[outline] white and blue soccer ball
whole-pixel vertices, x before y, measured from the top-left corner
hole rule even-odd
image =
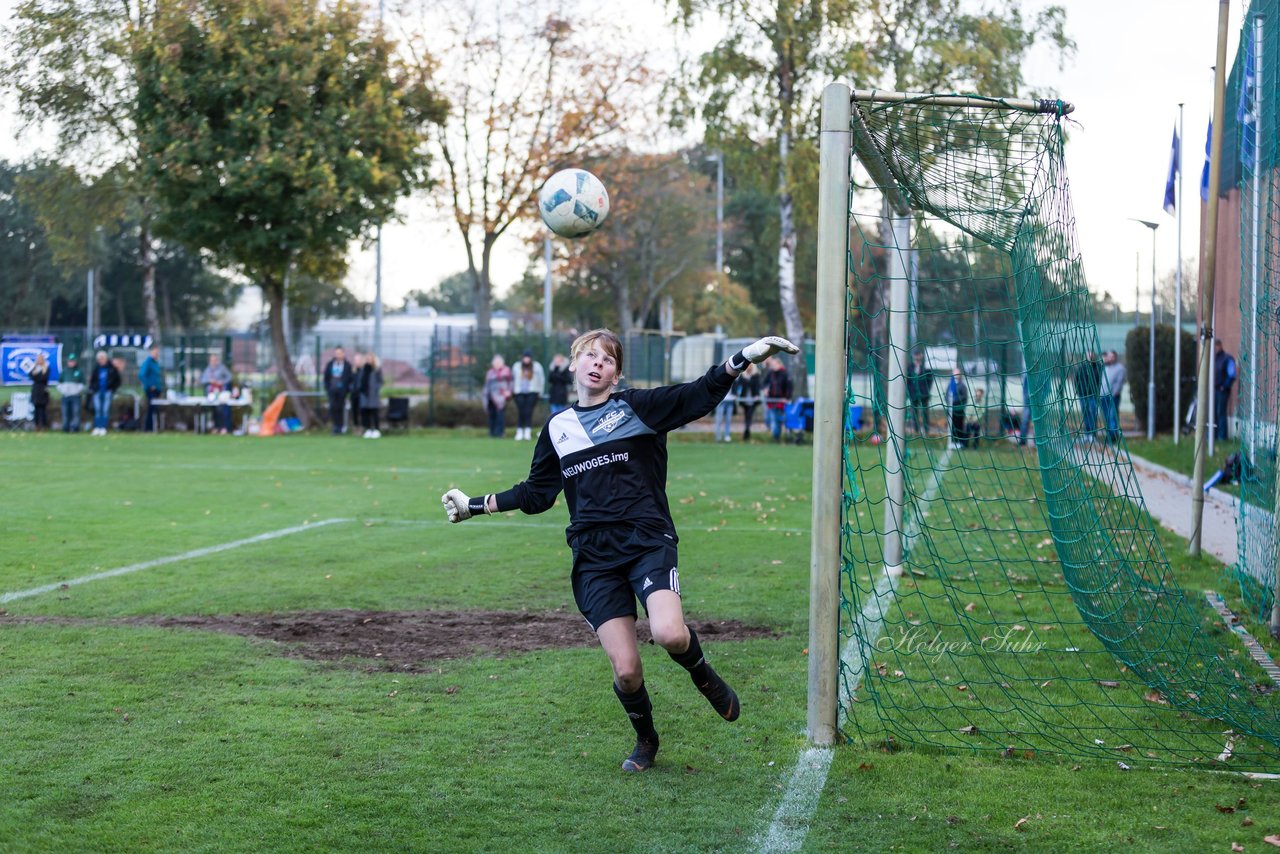
[[[609,210],[609,200],[606,188],[596,176],[584,169],[570,168],[558,172],[550,177],[539,192],[539,211],[544,222],[551,231],[560,236],[570,238],[583,237],[598,229],[607,217]]]

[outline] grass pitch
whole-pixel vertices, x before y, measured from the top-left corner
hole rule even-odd
[[[0,603],[0,728],[6,740],[0,755],[0,851],[566,851],[749,851],[767,831],[804,742],[811,455],[806,447],[714,445],[704,436],[672,436],[669,494],[681,540],[682,589],[690,618],[736,620],[773,629],[773,639],[707,644],[708,654],[741,694],[744,716],[732,726],[718,719],[661,649],[643,650],[663,748],[651,773],[624,778],[617,769],[632,738],[609,687],[609,664],[597,649],[569,649],[441,661],[420,674],[389,671],[370,661],[320,662],[294,657],[278,642],[125,622],[130,618],[317,610],[572,610],[563,509],[446,525],[438,496],[452,484],[477,493],[504,488],[525,476],[532,446],[461,431],[367,440],[321,436],[278,437],[2,435],[0,596],[308,525],[314,528]],[[1068,850],[1120,845],[1140,850],[1263,849],[1263,836],[1280,832],[1280,784],[1190,770],[1118,771],[1113,765],[1057,759],[1049,753],[1013,763],[974,755],[842,747],[837,752],[803,846],[805,850]],[[1206,563],[1186,567],[1190,580],[1218,571]]]

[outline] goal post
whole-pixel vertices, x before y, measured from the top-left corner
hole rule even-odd
[[[813,477],[809,648],[808,731],[811,742],[820,746],[834,745],[837,735],[839,661],[838,657],[843,473],[841,463],[844,437],[846,372],[844,349],[847,298],[851,149],[851,100],[849,87],[834,82],[826,87],[822,97],[818,220]]]

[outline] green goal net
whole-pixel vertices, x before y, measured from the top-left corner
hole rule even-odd
[[[1280,186],[1277,181],[1280,153],[1275,137],[1275,119],[1280,106],[1280,91],[1273,77],[1273,63],[1280,59],[1280,3],[1275,0],[1254,0],[1245,18],[1237,59],[1231,77],[1230,103],[1240,105],[1224,141],[1223,164],[1239,164],[1238,193],[1240,224],[1240,378],[1235,409],[1241,466],[1238,564],[1233,568],[1243,596],[1258,619],[1270,619],[1273,630],[1280,629],[1280,612],[1273,613],[1277,580],[1274,511],[1276,503],[1277,383],[1280,374],[1280,331],[1275,290],[1280,269]]]
[[[1270,681],[1233,639],[1199,591],[1183,591],[1174,577],[1118,434],[1078,246],[1064,159],[1066,103],[855,93],[851,103],[847,220],[843,486],[838,674],[839,726],[848,738],[876,746],[975,751],[1022,758],[1041,753],[1110,759],[1127,765],[1215,763],[1242,770],[1277,769],[1280,723]]]

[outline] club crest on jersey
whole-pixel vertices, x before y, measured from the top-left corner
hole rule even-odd
[[[592,434],[603,432],[607,434],[610,433],[620,425],[628,416],[627,412],[621,409],[615,409],[607,414],[599,420],[592,430]]]

